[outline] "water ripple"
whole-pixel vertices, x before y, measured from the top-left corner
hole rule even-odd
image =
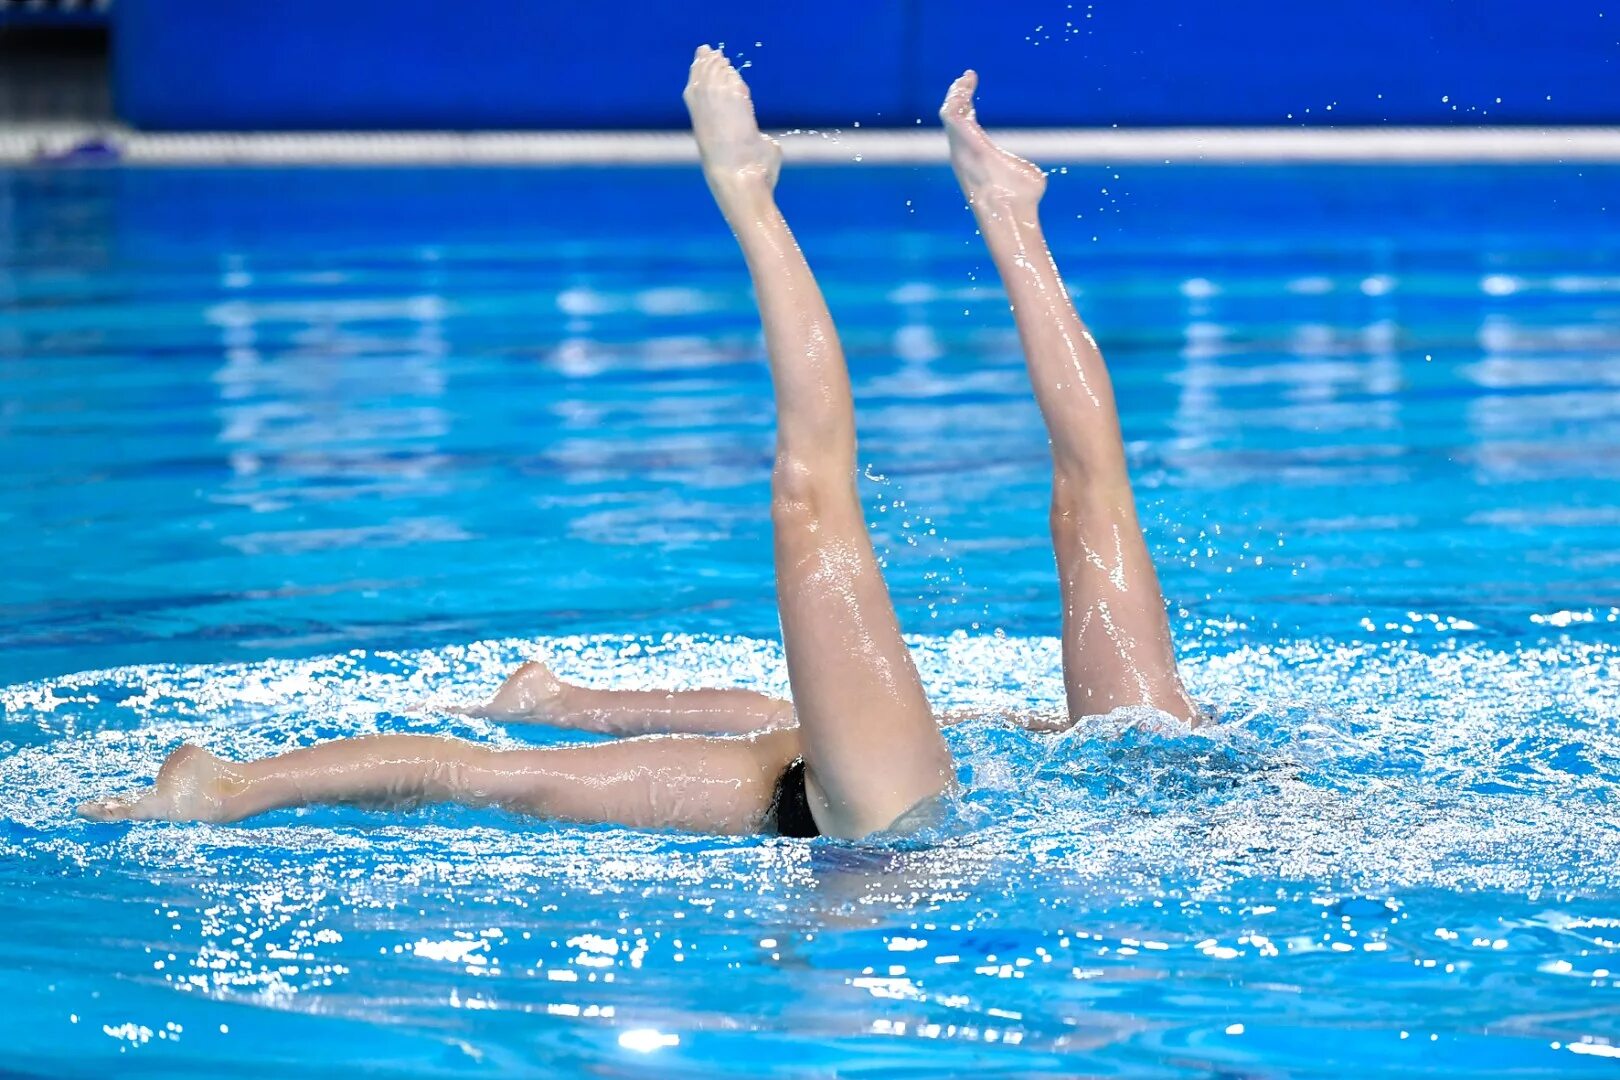
[[[102,1030],[106,1052],[168,1042],[219,1053],[275,1014],[332,1032],[363,1028],[380,1061],[421,1066],[424,1039],[445,1062],[628,1061],[622,1054],[661,1053],[672,1068],[737,1073],[743,1063],[777,1059],[784,1074],[855,1060],[1023,1074],[1069,1070],[1075,1060],[1136,1073],[1237,1067],[1259,1054],[1274,1068],[1317,1068],[1310,1031],[1351,1025],[1368,1032],[1359,1067],[1397,1067],[1412,1039],[1442,1041],[1452,1062],[1513,1060],[1545,1072],[1601,1065],[1602,1051],[1548,1050],[1620,1039],[1608,1001],[1620,962],[1620,825],[1612,811],[1620,770],[1615,646],[1561,639],[1516,654],[1470,644],[1287,642],[1192,656],[1187,677],[1218,722],[1193,732],[1153,717],[1097,716],[1061,733],[1032,733],[992,714],[1052,711],[1062,701],[1053,640],[955,634],[915,639],[921,669],[940,703],[992,713],[949,729],[963,784],[957,831],[924,848],[864,848],[825,841],[704,837],[549,824],[495,812],[440,808],[405,816],[348,809],[287,810],[238,826],[90,825],[70,816],[73,804],[144,778],[181,739],[236,758],[374,730],[437,731],[500,745],[562,741],[569,736],[412,710],[423,701],[485,694],[523,656],[546,654],[565,672],[601,685],[745,685],[780,693],[786,681],[777,645],[743,638],[563,638],[224,666],[120,668],[6,688],[0,894],[17,960],[61,973],[30,1013],[58,1032],[69,1014]],[[263,1066],[292,1067],[316,1052],[282,1040]],[[30,882],[55,881],[51,907],[30,903]]]

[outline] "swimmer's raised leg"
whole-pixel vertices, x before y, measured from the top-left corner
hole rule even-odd
[[[662,736],[563,748],[495,749],[451,738],[414,735],[379,735],[334,741],[251,762],[230,763],[192,745],[171,753],[151,788],[122,797],[87,803],[78,812],[91,820],[235,821],[272,810],[316,804],[341,804],[400,809],[447,801],[473,806],[498,806],[555,820],[747,834],[764,828],[778,776],[799,753],[796,735],[789,730],[741,738]]]
[[[978,124],[972,100],[978,78],[970,70],[952,85],[940,113],[949,139],[952,164],[1010,298],[1032,383],[1050,436],[1054,470],[1051,527],[1062,590],[1062,649],[1069,713],[1073,719],[1127,705],[1150,705],[1195,723],[1198,715],[1178,676],[1164,599],[1137,520],[1110,379],[1101,353],[1077,313],[1042,233],[1038,212],[1046,178],[1038,167],[996,146]]]
[[[531,661],[522,665],[502,686],[488,704],[453,708],[448,711],[511,723],[540,723],[569,729],[624,736],[653,733],[742,734],[793,726],[794,710],[791,702],[741,688],[665,690],[608,689],[587,687],[562,680],[543,663]]]
[[[778,413],[778,437],[772,496],[778,601],[812,811],[823,833],[853,839],[883,828],[954,781],[950,758],[923,692],[872,549],[856,487],[855,429],[849,379],[836,330],[814,277],[773,198],[781,150],[758,130],[748,89],[725,56],[706,47],[698,49],[685,95],[709,188],[743,250],[761,313]]]

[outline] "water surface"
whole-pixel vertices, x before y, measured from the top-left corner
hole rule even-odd
[[[0,974],[11,1068],[41,1074],[318,1072],[729,1075],[973,1071],[991,1075],[1609,1074],[1620,1051],[1613,969],[1620,969],[1620,266],[1616,168],[1133,168],[1073,168],[1052,178],[1047,221],[1061,262],[1112,363],[1139,499],[1193,691],[1223,722],[1196,734],[1149,733],[1097,718],[1055,737],[977,721],[950,731],[964,785],[961,832],[932,849],[870,852],[825,841],[722,839],[558,826],[487,812],[287,811],[233,827],[80,824],[71,806],[144,777],[183,739],[238,757],[379,729],[448,732],[503,744],[567,738],[407,710],[428,699],[485,693],[527,655],[600,685],[786,685],[775,631],[766,500],[773,420],[756,321],[741,264],[694,171],[14,171],[0,174],[0,785]],[[1049,707],[1060,701],[1044,439],[994,274],[943,169],[791,171],[781,192],[844,333],[858,400],[867,505],[898,607],[935,700],[944,706]]]

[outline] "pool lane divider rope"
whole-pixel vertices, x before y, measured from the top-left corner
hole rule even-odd
[[[504,132],[144,133],[116,126],[28,124],[0,128],[0,165],[107,162],[134,165],[421,165],[640,166],[696,163],[696,147],[688,132]],[[1620,162],[1620,128],[1586,127],[1528,128],[1485,127],[1391,128],[1253,128],[1035,129],[994,131],[995,140],[1017,153],[1044,163],[1170,163],[1587,163]],[[803,130],[778,133],[788,162],[819,164],[938,164],[948,160],[944,135],[938,130]]]

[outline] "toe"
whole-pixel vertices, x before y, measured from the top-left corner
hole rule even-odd
[[[958,117],[966,117],[973,112],[973,99],[978,80],[976,73],[970,69],[954,81],[948,91],[941,112]]]
[[[717,54],[708,45],[700,47],[695,56],[690,69],[690,82],[695,85],[701,85],[710,80],[714,65],[714,59]]]

